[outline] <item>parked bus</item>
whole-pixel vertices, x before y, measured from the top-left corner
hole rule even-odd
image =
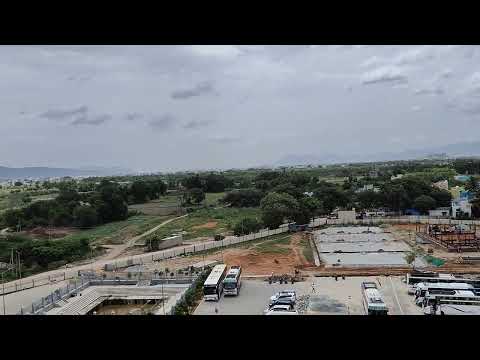
[[[366,314],[371,315],[388,315],[388,308],[384,302],[382,297],[377,287],[376,283],[372,282],[362,282],[362,296],[364,309]]]
[[[203,288],[204,300],[211,300],[218,301],[220,298],[223,291],[223,280],[225,276],[227,268],[225,264],[215,265],[205,282]]]
[[[225,277],[223,281],[223,285],[224,291],[225,296],[230,295],[238,296],[241,285],[241,274],[242,270],[241,266],[232,266],[229,270]]]
[[[424,314],[441,314],[442,309],[452,308],[456,308],[461,311],[475,310],[477,313],[480,308],[480,296],[476,296],[471,290],[453,290],[448,294],[442,294],[426,292],[422,305]]]
[[[408,294],[414,294],[416,290],[416,285],[419,283],[462,283],[471,284],[475,288],[480,288],[480,279],[476,278],[470,278],[456,277],[452,274],[426,273],[415,272],[417,273],[407,274],[406,281],[408,288]]]
[[[465,283],[419,283],[416,285],[415,296],[415,300],[416,304],[420,306],[423,302],[426,292],[440,294],[444,293],[445,294],[449,294],[455,290],[467,290],[474,291],[473,285]]]

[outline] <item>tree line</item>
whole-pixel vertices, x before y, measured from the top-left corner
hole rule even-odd
[[[37,226],[74,226],[86,228],[114,221],[125,220],[128,216],[128,204],[142,203],[152,199],[157,199],[166,192],[166,185],[161,181],[136,181],[128,187],[123,187],[114,182],[103,180],[94,190],[87,193],[78,192],[74,187],[62,186],[56,199],[34,202],[23,208],[7,210],[3,215],[1,220],[5,226],[14,228],[18,226],[25,228]]]
[[[319,180],[307,173],[294,172],[269,171],[258,174],[254,180],[252,188],[234,190],[227,193],[222,201],[226,204],[235,207],[260,207],[262,211],[261,223],[253,219],[243,220],[236,227],[236,234],[246,234],[264,226],[271,228],[276,228],[286,220],[302,224],[307,223],[316,216],[329,214],[336,209],[348,209],[367,210],[383,208],[398,212],[413,208],[423,213],[437,207],[449,207],[452,199],[450,192],[433,187],[431,183],[421,177],[409,176],[396,180],[385,180],[379,184],[376,190],[359,191],[361,183],[350,177],[342,185]]]

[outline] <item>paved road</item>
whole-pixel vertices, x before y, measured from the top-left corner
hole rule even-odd
[[[103,257],[90,263],[72,267],[67,269],[60,269],[44,272],[21,279],[21,284],[32,283],[32,280],[38,281],[36,280],[44,279],[50,276],[53,277],[57,276],[58,277],[63,276],[64,273],[72,274],[76,274],[80,270],[90,270],[101,269],[107,264],[111,263],[113,258],[115,257],[109,256],[107,257]],[[184,215],[179,217],[173,218],[165,221],[151,229],[146,232],[131,239],[125,244],[126,247],[121,251],[123,251],[127,248],[133,244],[138,240],[152,233],[157,230],[161,227],[171,222],[187,216],[188,215]],[[13,286],[20,283],[18,280],[10,282],[4,284],[6,288]],[[125,260],[133,258],[129,256],[122,258],[118,258],[115,260]],[[117,252],[113,254],[117,256],[122,252]],[[0,287],[0,295],[2,292],[2,287]],[[148,256],[153,256],[151,255],[155,253],[149,253]],[[108,255],[109,255],[114,251],[112,250]]]

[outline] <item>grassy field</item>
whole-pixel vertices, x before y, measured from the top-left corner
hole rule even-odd
[[[307,260],[308,261],[313,264],[315,262],[313,254],[313,249],[312,249],[308,240],[302,238],[302,241],[301,239],[300,243],[303,249],[303,254]]]
[[[171,217],[169,216],[162,216],[164,217],[157,216],[139,215],[128,218],[127,220],[109,223],[87,230],[81,230],[73,234],[67,236],[61,239],[69,240],[87,237],[92,240],[92,244],[121,244],[130,238],[141,234]]]
[[[205,202],[207,206],[214,205],[214,206],[219,205],[219,200],[223,198],[224,197],[226,193],[224,192],[220,193],[207,193],[206,196]]]
[[[347,177],[319,177],[319,181],[324,181],[329,183],[338,184],[343,184],[345,180],[349,180],[348,179]]]
[[[224,233],[232,229],[234,225],[243,218],[248,217],[260,217],[260,210],[257,208],[223,208],[213,209],[200,209],[188,215],[189,216],[174,222],[163,227],[155,233],[161,237],[165,237],[171,235],[171,233],[181,231],[186,231],[187,233],[184,237],[186,240],[199,237],[211,237],[217,234]]]
[[[254,246],[255,250],[261,253],[288,254],[292,251],[288,248],[284,247],[286,245],[290,245],[291,235],[280,234],[275,236],[269,237],[268,240],[260,242]],[[250,244],[250,248],[252,248],[251,243]]]

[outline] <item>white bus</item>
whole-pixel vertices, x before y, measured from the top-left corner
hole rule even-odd
[[[226,272],[226,268],[227,268],[225,264],[215,265],[205,282],[203,288],[204,300],[210,300],[219,301],[223,290],[223,284],[222,282],[225,276]]]
[[[458,290],[467,290],[474,291],[473,285],[465,283],[419,283],[416,285],[415,296],[415,300],[416,304],[420,306],[423,302],[423,299],[428,291],[431,295],[432,293],[439,294],[449,294],[453,292],[451,291]]]
[[[427,292],[423,300],[422,306],[424,314],[431,315],[446,313],[446,311],[451,313],[455,312],[462,313],[460,312],[478,313],[480,308],[480,296],[475,295],[471,290],[452,290],[451,294],[438,294]]]
[[[474,286],[474,288],[480,288],[480,279],[476,278],[470,278],[456,277],[452,274],[430,273],[421,273],[417,272],[419,273],[407,274],[406,282],[408,286],[408,294],[415,294],[417,284],[422,282],[423,283],[465,283],[470,284]]]
[[[241,266],[232,266],[229,270],[224,279],[223,282],[224,296],[231,295],[238,296],[239,292],[241,285],[241,274],[242,270]]]
[[[388,315],[388,308],[384,302],[382,297],[377,287],[376,283],[372,282],[362,282],[362,296],[364,309],[366,314],[371,315]]]

